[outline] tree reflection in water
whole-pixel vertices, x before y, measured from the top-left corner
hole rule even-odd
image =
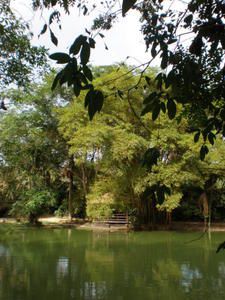
[[[55,300],[70,299],[83,300],[154,299],[166,300],[201,299],[224,299],[225,291],[224,281],[225,277],[225,266],[223,253],[216,255],[215,250],[217,245],[223,238],[223,234],[212,234],[211,244],[205,240],[185,245],[185,241],[192,238],[194,234],[182,234],[167,232],[144,232],[123,234],[119,233],[95,233],[75,230],[29,229],[17,231],[15,239],[2,233],[0,227],[0,300],[38,300],[42,299]]]

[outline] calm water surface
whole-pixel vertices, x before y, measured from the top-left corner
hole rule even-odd
[[[199,233],[151,232],[121,233],[91,232],[72,229],[40,229],[7,227],[2,225],[0,229],[0,300],[61,300],[78,299],[135,300],[153,299],[168,300],[181,300],[185,299],[196,300],[216,300],[225,299],[225,251],[215,255],[216,246],[225,239],[225,233],[213,233],[210,239],[206,236],[196,242],[186,243],[200,235]]]

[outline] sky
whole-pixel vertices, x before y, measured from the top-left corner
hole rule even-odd
[[[130,10],[125,18],[120,17],[120,20],[113,27],[110,31],[104,31],[105,38],[101,39],[98,35],[96,39],[96,48],[92,51],[90,61],[92,65],[107,65],[126,61],[129,65],[139,65],[147,61],[151,58],[150,54],[145,51],[146,49],[143,37],[140,31],[140,24],[138,20],[139,18],[136,12]],[[34,13],[29,5],[29,1],[23,0],[14,0],[12,3],[12,7],[15,13],[23,19],[29,21],[32,33],[34,31],[33,44],[36,45],[42,45],[49,49],[49,54],[56,52],[67,52],[74,39],[80,34],[85,34],[85,28],[90,29],[92,23],[93,15],[85,17],[79,14],[78,10],[74,8],[70,15],[66,15],[62,14],[62,31],[55,27],[53,27],[59,42],[57,47],[52,44],[50,40],[49,31],[38,39],[38,35],[46,21],[48,21],[49,12],[47,10],[42,14],[39,12]],[[106,44],[109,50],[105,50],[105,44]],[[154,65],[152,66],[157,66],[157,61]],[[128,55],[130,59],[126,59]]]

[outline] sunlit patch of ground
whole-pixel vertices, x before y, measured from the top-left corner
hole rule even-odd
[[[72,220],[67,216],[62,217],[50,216],[47,216],[39,218],[39,222],[44,226],[72,226],[78,228],[84,229],[99,230],[108,230],[112,231],[117,230],[127,230],[128,228],[124,226],[108,226],[108,224],[103,222],[90,222],[80,219],[72,218]],[[203,222],[173,222],[169,228],[167,225],[157,225],[156,228],[158,230],[171,230],[180,231],[184,230],[185,231],[201,231],[205,230]],[[7,223],[5,224],[10,224],[25,223],[24,219],[17,220],[13,218],[0,218],[0,224]],[[225,223],[219,222],[221,223],[215,223],[211,224],[210,230],[214,232],[225,231]],[[148,230],[150,228],[144,226],[140,229],[144,230]]]

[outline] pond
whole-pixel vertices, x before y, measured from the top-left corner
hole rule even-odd
[[[191,299],[196,300],[225,299],[225,252],[215,253],[217,245],[225,239],[225,233],[213,233],[210,238],[206,235],[199,240],[190,241],[199,237],[200,233],[154,232],[139,232],[123,233],[93,232],[70,229],[39,229],[19,227],[10,227],[2,225],[0,229],[0,300],[54,300],[85,299],[89,300],[96,299],[116,300],[129,299],[142,300],[146,299],[175,300]]]

